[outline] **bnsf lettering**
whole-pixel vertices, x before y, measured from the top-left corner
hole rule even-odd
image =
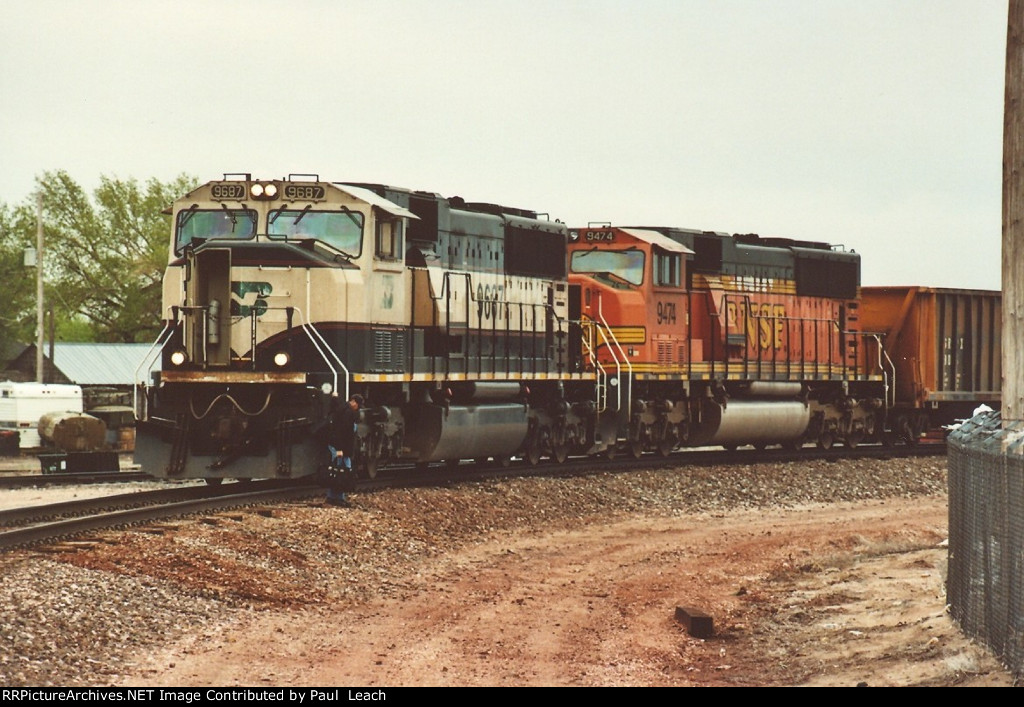
[[[785,305],[764,303],[742,303],[728,302],[726,308],[726,314],[729,331],[733,333],[745,333],[749,342],[754,342],[762,349],[781,349],[783,344],[786,312]]]
[[[675,324],[677,320],[676,311],[676,304],[672,302],[657,302],[657,320],[658,324]]]

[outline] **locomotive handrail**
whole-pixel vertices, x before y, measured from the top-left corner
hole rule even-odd
[[[882,371],[884,382],[885,401],[887,408],[895,407],[896,373],[896,368],[894,363],[885,349],[881,339],[881,334],[873,332],[863,332],[862,336],[872,338],[876,341],[880,355],[879,358],[879,367]],[[882,355],[889,364],[892,374],[892,380],[890,386],[889,375],[882,364],[881,357]],[[890,391],[892,396],[890,402]]]
[[[605,338],[606,342],[610,341],[617,349],[625,362],[628,372],[627,384],[628,388],[627,400],[628,402],[627,415],[631,415],[632,391],[632,382],[633,376],[632,369],[632,365],[607,322],[603,314],[603,298],[598,295],[598,314],[601,322],[607,331],[607,335],[603,330],[602,334]],[[621,385],[621,365],[613,350],[609,347],[611,353],[616,365],[616,376],[619,382],[616,386],[617,391],[617,410],[621,410],[621,400],[622,396]]]
[[[337,393],[338,387],[338,372],[327,357],[317,340],[319,340],[335,360],[344,372],[345,376],[345,391],[344,400],[348,400],[349,396],[350,382],[350,372],[333,349],[316,329],[311,322],[307,322],[301,308],[295,306],[295,310],[300,315],[300,327],[306,334],[310,338],[311,342],[330,368],[334,377],[334,382],[333,391]]]
[[[440,277],[440,287],[436,286],[431,275],[431,267],[410,266],[409,271],[425,273],[428,278],[427,297],[434,303],[445,302],[443,322],[438,321],[439,307],[433,310],[433,326],[443,327],[450,336],[453,324],[451,320],[452,311],[451,298],[457,292],[451,281],[455,278],[464,278],[466,283],[465,322],[456,322],[455,327],[464,326],[467,332],[476,331],[481,338],[488,333],[493,338],[499,336],[498,318],[504,319],[505,329],[499,333],[505,340],[505,366],[507,375],[511,373],[510,349],[508,343],[513,334],[509,327],[511,323],[510,308],[515,307],[519,315],[519,326],[514,332],[523,354],[524,338],[527,332],[523,316],[529,308],[532,319],[534,337],[538,333],[537,326],[541,320],[538,311],[552,313],[559,323],[558,331],[563,331],[561,323],[567,321],[559,317],[550,303],[508,298],[508,294],[514,291],[511,287],[504,287],[504,296],[491,299],[478,298],[473,286],[474,277],[479,277],[482,273],[464,270],[437,270],[436,274]],[[471,312],[474,302],[478,307],[482,305],[493,307],[494,314],[489,333],[479,314],[475,326],[471,325],[472,316]],[[464,372],[469,374],[472,363],[473,355],[468,338],[461,353],[464,358]],[[535,340],[528,360],[532,362],[531,371],[536,374],[538,365],[537,343]],[[476,357],[478,372],[483,373],[482,355],[479,341]],[[489,356],[496,371],[499,361],[496,347]],[[446,375],[451,373],[451,358],[445,356]],[[521,356],[519,373],[526,372],[525,359]],[[497,317],[498,307],[504,308],[505,317]],[[551,357],[545,353],[542,358],[547,364],[551,364]]]
[[[561,317],[552,304],[546,302],[543,306],[546,311],[549,312],[557,326],[557,333],[556,338],[560,338],[564,337],[567,340],[570,334],[570,329],[573,323],[579,324],[579,321]],[[563,369],[570,371],[571,367],[570,355],[568,349],[562,349],[564,356],[556,356],[556,362],[560,374]]]
[[[203,313],[203,316],[199,317],[200,327],[200,340],[203,344],[197,347],[202,356],[202,363],[205,368],[207,361],[207,347],[209,319],[207,315],[210,310],[210,305],[182,305],[177,308],[186,314],[197,311]]]
[[[468,373],[469,367],[469,336],[472,295],[472,280],[470,272],[444,271],[443,276],[442,292],[446,293],[445,300],[445,324],[446,340],[451,341],[452,316],[453,308],[451,304],[453,289],[448,283],[456,276],[464,279],[467,294],[465,308],[465,319],[463,324],[466,330],[467,334],[464,340],[463,348],[459,353],[463,360],[463,373]],[[444,358],[446,377],[451,375],[452,356],[453,352],[449,350]]]
[[[139,415],[140,411],[138,405],[138,392],[140,382],[144,388],[148,388],[146,381],[140,378],[140,371],[144,368],[148,369],[155,362],[155,358],[151,359],[155,349],[159,355],[170,340],[172,331],[177,328],[178,320],[174,319],[174,324],[172,327],[172,320],[168,319],[154,341],[144,355],[134,372],[133,385],[133,409],[136,419],[148,419],[148,409],[145,417]],[[161,344],[161,340],[165,335],[167,335]]]
[[[602,322],[592,317],[590,319],[590,327],[594,333],[594,339],[599,334],[603,339],[616,367],[616,379],[621,381],[621,365],[617,356],[611,345],[614,340],[614,336],[611,332],[605,333],[605,329],[608,329],[607,322],[604,322],[604,330],[602,327]],[[617,393],[617,409],[621,409],[621,393],[620,386],[616,385]],[[597,365],[601,365],[596,354],[598,343],[595,341],[593,351],[594,361]],[[605,409],[607,409],[607,388],[605,391]]]
[[[581,341],[586,350],[589,359],[591,363],[595,368],[597,383],[595,387],[595,402],[598,412],[604,412],[607,407],[607,373],[597,357],[595,348],[590,345],[586,336],[582,336]],[[587,329],[591,329],[592,325],[586,324],[582,319],[578,322],[582,330]]]

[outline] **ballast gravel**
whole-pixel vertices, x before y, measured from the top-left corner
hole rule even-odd
[[[946,460],[942,456],[910,459],[821,461],[705,467],[667,467],[651,471],[603,472],[583,477],[486,480],[440,488],[402,489],[352,495],[352,508],[336,508],[317,502],[295,503],[198,517],[123,531],[109,531],[54,548],[17,550],[0,555],[0,687],[113,685],[132,672],[140,656],[185,634],[214,635],[220,623],[266,609],[317,609],[337,603],[380,596],[401,596],[422,561],[511,531],[536,533],[585,527],[595,521],[641,515],[660,516],[942,494],[946,493]]]

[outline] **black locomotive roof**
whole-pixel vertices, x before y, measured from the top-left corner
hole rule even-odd
[[[692,249],[695,253],[690,267],[696,272],[744,278],[794,280],[799,295],[853,299],[860,284],[860,256],[853,251],[835,250],[829,243],[782,238],[765,238],[755,234],[742,234],[730,235],[720,232],[660,227],[644,227],[658,232]]]
[[[774,237],[763,237],[757,234],[750,233],[748,234],[735,234],[733,237],[737,243],[762,246],[765,247],[788,248],[796,247],[832,251],[833,247],[829,243],[823,242],[803,241],[794,239]]]

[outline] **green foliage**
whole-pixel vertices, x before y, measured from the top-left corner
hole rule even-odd
[[[35,245],[36,214],[34,205],[24,205],[14,208],[0,202],[0,302],[4,303],[0,311],[0,361],[13,352],[9,349],[16,343],[26,343],[33,340],[36,322],[36,307],[35,303],[36,281],[35,269],[24,266],[24,254],[26,247]]]
[[[169,218],[161,213],[177,197],[195,187],[196,179],[183,175],[166,184],[153,179],[142,185],[134,179],[122,180],[103,177],[91,200],[81,187],[64,171],[46,172],[36,181],[44,200],[46,299],[56,312],[59,339],[116,342],[144,342],[153,340],[160,329],[161,279],[168,260]],[[0,282],[7,282],[8,252],[22,248],[17,257],[20,264],[24,246],[35,242],[35,197],[30,203],[12,210],[0,205],[0,234],[10,232],[9,236],[0,235]],[[28,341],[34,328],[34,272],[28,293],[29,329],[22,326],[11,332]]]

